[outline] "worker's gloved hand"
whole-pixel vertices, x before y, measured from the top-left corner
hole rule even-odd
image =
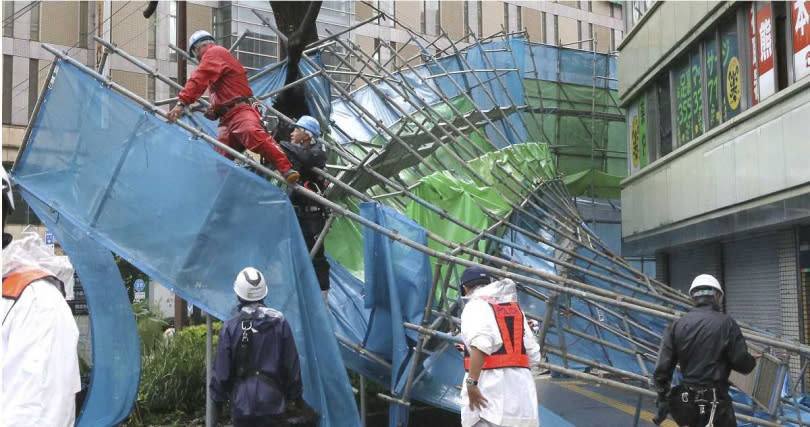
[[[656,402],[657,408],[658,408],[656,416],[651,421],[656,425],[660,425],[667,417],[670,411],[670,404],[666,394],[664,393],[659,393]]]
[[[168,120],[171,124],[172,123],[176,122],[179,118],[183,116],[184,112],[184,107],[182,104],[178,103],[169,111],[168,116]]]
[[[209,120],[214,121],[218,119],[219,117],[217,113],[216,113],[214,109],[209,107],[209,108],[204,111],[204,117],[208,119]]]
[[[283,174],[283,176],[285,180],[288,184],[294,184],[298,182],[300,178],[300,174],[294,169],[289,169],[288,171]]]

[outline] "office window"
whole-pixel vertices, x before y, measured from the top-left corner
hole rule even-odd
[[[658,136],[658,150],[657,148],[658,157],[662,157],[672,151],[672,125],[670,85],[669,76],[666,74],[663,78],[659,79],[656,85],[658,108],[657,112]]]
[[[428,1],[424,0],[421,2],[420,19],[420,30],[422,34],[425,34],[427,31],[426,12],[427,8],[427,2]]]
[[[516,6],[516,13],[517,27],[514,31],[520,31],[523,29],[522,16],[522,7],[520,6]]]
[[[12,92],[13,62],[13,57],[10,55],[3,55],[3,83],[2,100],[3,104],[2,113],[2,120],[3,124],[11,124]]]
[[[702,134],[704,130],[704,116],[703,111],[704,88],[702,82],[702,70],[700,49],[698,46],[690,57],[691,84],[692,106],[692,138],[696,137]]]
[[[150,102],[154,103],[156,100],[156,89],[155,85],[156,83],[156,79],[153,75],[148,75],[147,78],[147,98]]]
[[[713,35],[704,42],[704,46],[706,69],[708,120],[708,125],[710,129],[718,125],[722,122],[722,114],[720,104],[721,97],[720,92],[720,88],[721,78],[718,45],[716,38]]]
[[[153,13],[151,17],[148,20],[148,27],[147,31],[148,35],[147,46],[147,57],[155,59],[156,55],[156,44],[157,32],[156,17],[157,13]]]
[[[440,35],[441,33],[441,2],[437,0],[436,2],[435,0],[435,13],[434,30],[434,34],[436,35]]]
[[[35,3],[31,10],[30,19],[30,39],[33,41],[39,41],[40,13],[40,3]]]
[[[13,37],[14,23],[14,1],[4,1],[3,4],[3,37]]]
[[[508,30],[509,28],[509,4],[504,2],[503,5],[503,28]]]
[[[169,10],[168,23],[169,39],[169,43],[177,46],[177,1],[170,1]],[[177,54],[172,48],[166,47],[169,51],[169,57],[170,61],[177,61]],[[230,7],[221,7],[220,10],[224,9],[230,12]],[[230,15],[227,16],[230,18]]]
[[[88,32],[89,6],[88,1],[81,1],[79,4],[79,28],[78,47],[83,48],[87,48],[89,35]]]
[[[28,114],[29,119],[36,103],[38,96],[39,68],[39,61],[35,59],[29,59],[28,86]]]
[[[547,20],[546,22],[547,17],[546,12],[542,12],[541,15],[541,20],[540,24],[541,32],[541,38],[540,42],[543,43],[547,43],[547,33],[546,35],[547,27]]]
[[[464,35],[467,35],[470,27],[470,17],[469,2],[468,0],[464,0],[463,3],[463,29],[462,31]]]
[[[630,173],[636,172],[648,164],[647,141],[647,129],[646,100],[643,94],[636,102],[632,104],[628,110],[628,130],[630,134],[630,145],[629,149],[630,159]]]
[[[483,21],[482,14],[483,16],[482,5],[482,0],[478,0],[477,3],[477,33],[479,37],[482,35],[483,31]]]
[[[738,115],[742,110],[743,105],[742,64],[742,59],[740,55],[739,43],[736,19],[731,19],[721,25],[720,32],[721,56],[722,65],[721,70],[722,82],[721,86],[722,90],[723,122]]]

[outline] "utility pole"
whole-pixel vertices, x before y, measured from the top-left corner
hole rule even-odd
[[[177,4],[176,31],[176,40],[178,48],[185,51],[187,48],[186,9],[186,1],[180,0]],[[175,330],[177,333],[188,323],[187,314],[187,302],[175,294],[174,314]],[[187,65],[185,57],[181,55],[177,55],[177,81],[179,85],[184,86],[186,82]]]

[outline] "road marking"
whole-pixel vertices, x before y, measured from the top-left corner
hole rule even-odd
[[[571,382],[563,381],[561,382],[554,382],[553,384],[561,386],[592,399],[600,402],[633,416],[635,416],[636,411],[635,407],[583,388],[578,385]],[[651,423],[654,415],[648,411],[642,410],[640,416],[640,418]],[[660,425],[664,427],[678,427],[678,425],[670,419],[667,419]]]

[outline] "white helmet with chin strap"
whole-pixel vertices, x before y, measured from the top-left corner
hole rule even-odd
[[[255,268],[251,267],[247,267],[239,272],[234,282],[234,292],[243,300],[252,302],[262,300],[267,295],[268,289],[263,274]]]
[[[714,276],[707,274],[701,274],[694,279],[690,287],[689,292],[690,296],[695,297],[708,295],[710,296],[716,293],[723,297],[724,292],[718,280]]]
[[[189,38],[187,50],[190,57],[195,58],[194,48],[196,44],[205,40],[215,41],[214,37],[208,32],[204,30],[197,30]]]

